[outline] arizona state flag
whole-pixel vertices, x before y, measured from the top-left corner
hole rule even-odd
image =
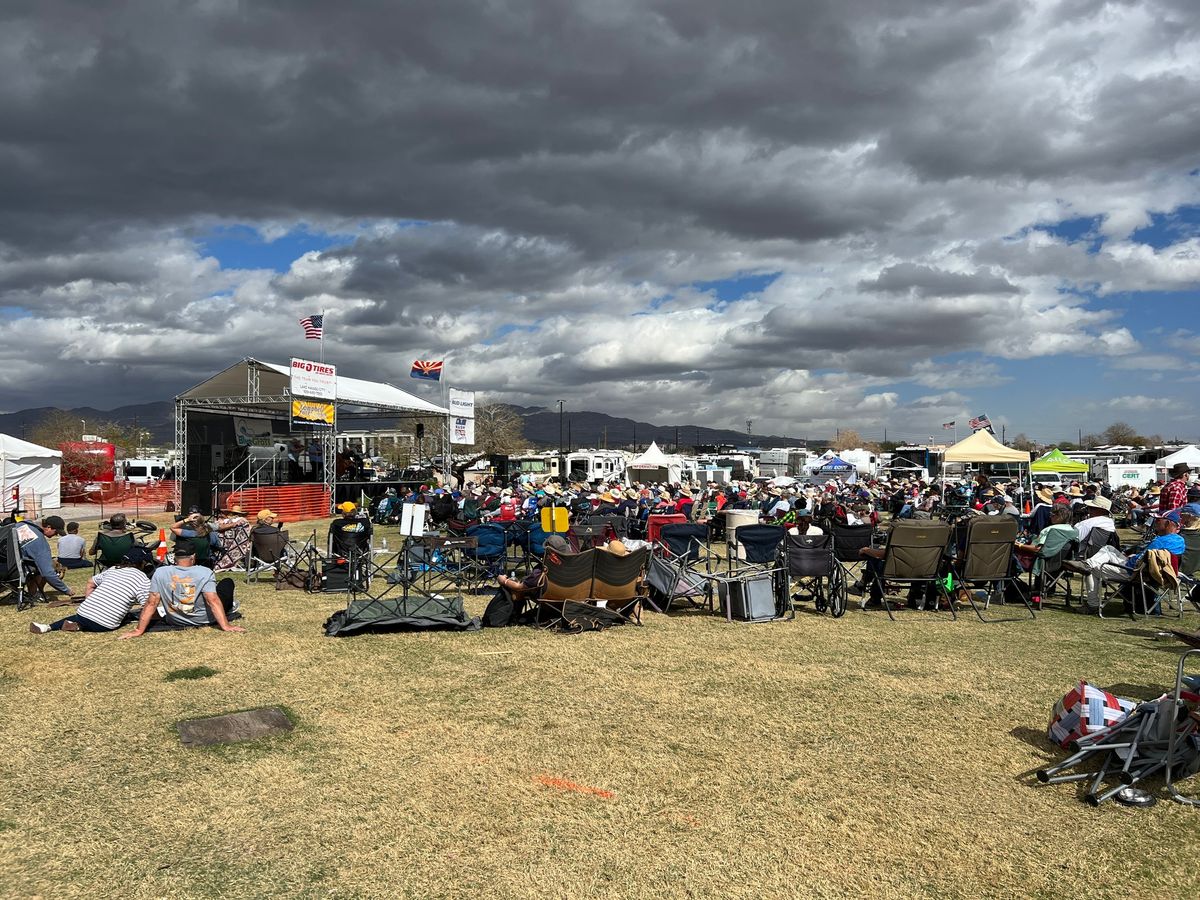
[[[416,360],[413,363],[410,375],[415,378],[438,381],[441,375],[443,367],[443,361],[430,361]]]

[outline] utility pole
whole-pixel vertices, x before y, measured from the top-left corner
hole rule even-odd
[[[1083,429],[1079,428],[1078,435],[1078,445],[1079,449],[1083,449],[1082,444],[1082,430]]]
[[[637,449],[636,422],[633,422],[633,439],[632,441],[633,445],[633,450],[636,454]]]
[[[1006,427],[1003,423],[1002,426],[1002,438],[1001,443],[1006,443],[1005,434],[1006,436]]]
[[[558,472],[560,483],[566,484],[565,459],[563,436],[563,413],[565,401],[561,399],[557,401],[559,406],[559,443]]]
[[[676,425],[675,432],[675,452],[678,453],[679,449],[679,429]]]

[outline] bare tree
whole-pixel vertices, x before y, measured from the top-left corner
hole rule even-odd
[[[486,454],[514,452],[524,447],[523,420],[510,406],[497,403],[485,403],[476,405],[475,414],[475,444],[471,447],[474,453]]]
[[[1125,445],[1136,445],[1141,443],[1141,438],[1133,427],[1127,423],[1119,421],[1111,424],[1101,434],[1102,442],[1106,444]]]
[[[1031,451],[1035,449],[1034,442],[1023,432],[1018,434],[1011,440],[1011,445],[1014,449],[1027,451]]]
[[[838,451],[854,449],[863,447],[863,440],[860,434],[856,431],[852,429],[841,429],[831,447]]]

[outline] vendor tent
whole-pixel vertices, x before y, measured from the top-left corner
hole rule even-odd
[[[947,449],[944,455],[944,462],[1011,463],[1030,463],[1030,454],[1026,451],[1020,451],[1002,445],[988,430],[980,430]]]
[[[1177,451],[1156,461],[1155,465],[1161,476],[1165,476],[1171,467],[1179,463],[1187,463],[1193,471],[1200,469],[1200,448],[1194,445],[1189,445]]]
[[[35,500],[39,510],[56,509],[61,506],[60,484],[61,476],[62,454],[60,450],[54,450],[7,435],[0,434],[0,508],[7,511],[19,505],[28,506],[30,500]],[[19,491],[20,502],[13,499],[14,488]]]
[[[837,456],[831,459],[820,466],[816,471],[820,474],[837,474],[848,473],[855,470],[855,466],[851,463],[844,460]]]
[[[1089,469],[1087,463],[1071,459],[1065,456],[1058,448],[1054,448],[1032,463],[1030,467],[1032,472],[1069,473],[1087,473]]]
[[[652,442],[645,452],[632,460],[625,470],[630,482],[651,483],[675,482],[681,480],[682,466],[678,457],[671,457],[661,451],[656,442]]]

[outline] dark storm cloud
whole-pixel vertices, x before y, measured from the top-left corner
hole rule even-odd
[[[655,382],[664,409],[712,408],[735,416],[767,386],[760,359],[845,375],[837,402],[854,406],[854,384],[909,377],[937,384],[937,354],[958,350],[999,355],[1130,350],[1137,341],[1071,297],[1055,299],[1057,287],[1188,284],[1192,269],[1172,257],[1105,256],[1061,243],[1009,239],[1062,205],[1094,199],[1085,214],[1103,217],[1108,201],[1135,223],[1152,188],[1195,164],[1200,105],[1190,51],[1200,15],[1186,0],[1120,4],[994,0],[662,0],[462,2],[154,0],[124,2],[6,2],[0,12],[0,310],[23,322],[29,353],[45,360],[43,389],[111,378],[113,400],[142,399],[127,373],[188,346],[190,366],[215,370],[246,353],[282,360],[295,349],[294,319],[317,308],[330,311],[330,352],[343,354],[347,373],[402,378],[409,353],[445,352],[484,389],[527,390],[510,371],[513,358],[545,359],[545,377],[574,389],[636,377]],[[224,271],[195,245],[214,224],[243,223],[286,231],[302,221],[352,236],[346,245],[298,259],[287,273]],[[787,290],[774,285],[759,302],[716,305],[688,286],[749,271],[795,274]],[[1012,335],[1014,320],[1046,333],[1040,344]],[[863,408],[889,409],[895,400],[882,392]],[[1112,23],[1116,14],[1140,17],[1127,33]],[[790,410],[808,415],[818,401],[794,399]],[[827,315],[832,303],[855,313],[844,321]],[[0,377],[12,398],[29,389]]]
[[[954,297],[982,294],[1020,294],[1020,289],[1002,276],[991,270],[977,270],[972,273],[947,271],[933,267],[908,263],[890,266],[881,271],[876,279],[859,281],[859,290],[889,293],[913,293],[919,296]]]

